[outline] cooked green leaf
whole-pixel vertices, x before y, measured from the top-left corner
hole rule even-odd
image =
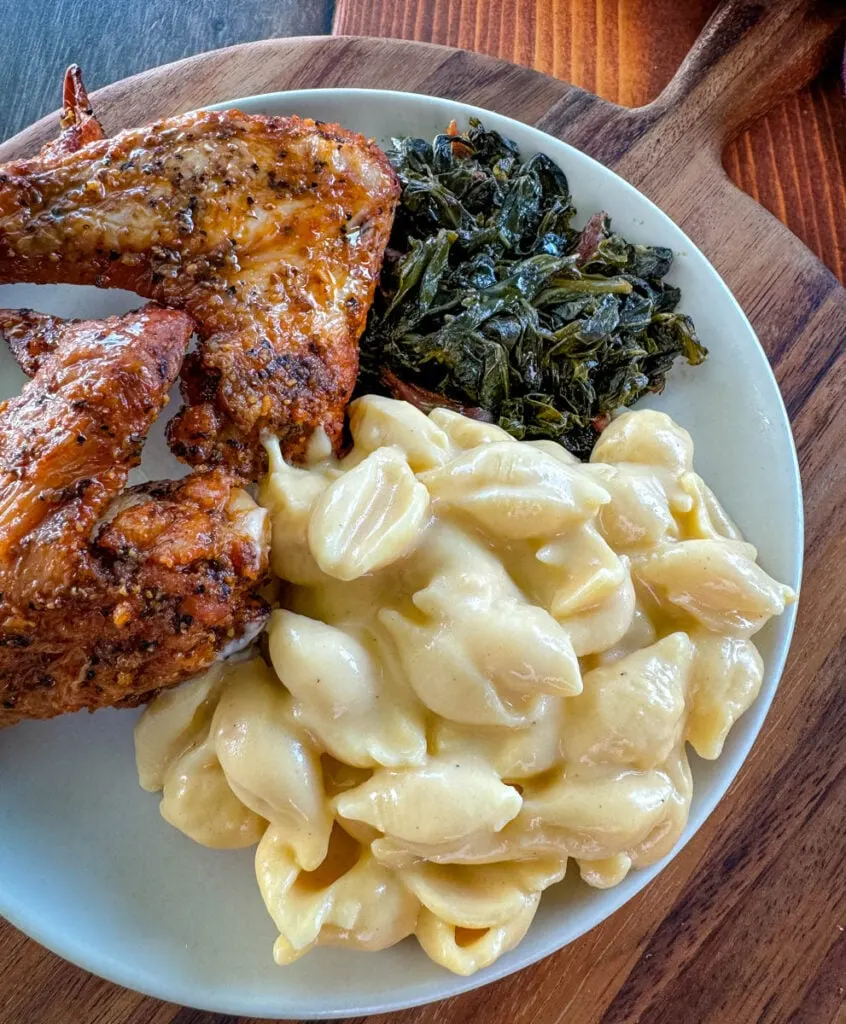
[[[421,139],[394,139],[389,156],[402,182],[402,194],[379,291],[361,345],[360,391],[385,390],[430,408],[435,402],[489,416],[517,438],[556,440],[582,458],[588,457],[598,432],[610,413],[662,388],[675,359],[682,357],[695,366],[707,357],[689,317],[676,312],[680,291],[663,280],[671,268],[674,253],[666,247],[633,244],[613,232],[608,214],[594,213],[580,231],[571,226],[576,213],[565,174],[549,157],[538,153],[523,161],[515,144],[471,118],[466,134],[442,133],[430,143]]]

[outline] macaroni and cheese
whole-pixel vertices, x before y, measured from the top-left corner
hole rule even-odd
[[[137,725],[136,746],[141,785],[162,793],[161,812],[169,822],[203,845],[227,848],[256,844],[257,883],[280,935],[273,951],[278,963],[290,963],[321,943],[379,950],[413,934],[431,959],[460,974],[473,973],[512,948],[526,934],[544,889],[562,878],[571,860],[591,886],[608,887],[669,852],[685,827],[693,789],[685,745],[707,759],[719,756],[728,731],[758,693],[764,668],[751,636],[796,596],[769,577],[693,466],[692,438],[663,413],[631,411],[610,422],[585,466],[552,442],[517,442],[499,428],[438,408],[427,417],[407,403],[367,396],[351,406],[352,451],[338,462],[317,445],[307,468],[287,466],[275,441],[268,442],[271,466],[259,498],[273,516],[273,570],[288,584],[268,628],[268,656],[224,665],[156,699]]]

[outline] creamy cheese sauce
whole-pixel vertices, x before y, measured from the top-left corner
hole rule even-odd
[[[137,753],[142,786],[161,791],[166,820],[212,847],[258,844],[256,866],[260,889],[278,930],[275,959],[287,964],[321,943],[380,949],[414,933],[429,957],[464,975],[489,964],[524,936],[544,888],[561,879],[571,859],[588,885],[607,887],[669,853],[684,829],[693,791],[686,744],[708,759],[718,757],[731,726],[758,694],[764,667],[750,637],[796,596],[768,576],[693,466],[693,446],[688,433],[657,411],[628,412],[611,422],[586,466],[552,443],[519,443],[498,428],[439,409],[427,417],[406,403],[366,396],[351,406],[352,452],[338,462],[317,436],[306,468],[287,466],[274,439],[267,440],[271,467],[259,497],[273,518],[273,571],[288,584],[268,628],[270,666],[260,659],[218,669],[154,701],[138,726]]]

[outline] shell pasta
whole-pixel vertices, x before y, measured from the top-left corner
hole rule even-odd
[[[440,408],[427,416],[406,403],[366,396],[351,406],[352,451],[340,461],[316,453],[307,467],[290,467],[269,440],[270,469],[259,496],[273,518],[273,567],[287,584],[268,626],[267,655],[222,666],[154,700],[137,725],[136,750],[141,785],[162,794],[162,815],[198,843],[221,848],[255,845],[258,885],[277,930],[274,959],[286,965],[320,944],[379,950],[413,935],[432,960],[462,975],[481,969],[518,944],[530,925],[544,889],[562,879],[570,863],[588,885],[605,888],[669,853],[685,828],[693,787],[686,746],[705,758],[718,758],[729,730],[758,694],[764,671],[752,635],[796,597],[757,565],[756,556],[694,469],[692,438],[663,413],[628,412],[610,422],[584,466],[551,442],[517,442],[498,428]]]

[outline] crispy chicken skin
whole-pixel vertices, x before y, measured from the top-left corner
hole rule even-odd
[[[100,322],[62,322],[50,317],[17,319],[12,311],[0,312],[3,330],[15,334],[24,367],[38,372],[21,394],[0,407],[0,727],[25,718],[43,718],[83,708],[133,704],[202,670],[236,644],[249,641],[263,626],[268,608],[257,592],[266,574],[268,544],[266,514],[220,470],[124,490],[129,469],[138,462],[143,441],[177,375],[193,327],[189,317],[178,311],[150,308]]]
[[[98,531],[86,551],[87,585],[75,595],[38,610],[0,608],[4,619],[0,633],[0,728],[26,718],[47,718],[85,708],[92,710],[106,706],[133,706],[150,700],[160,689],[182,682],[257,636],[266,622],[269,608],[257,592],[267,572],[267,515],[219,469],[175,481],[129,489],[115,504],[112,519]]]
[[[244,479],[257,479],[266,464],[260,437],[265,429],[280,437],[286,457],[300,457],[314,428],[322,425],[333,442],[341,439],[344,411],[357,375],[357,347],[377,280],[400,189],[385,154],[362,137],[341,128],[295,117],[270,117],[231,111],[190,113],[76,147],[79,139],[46,147],[39,157],[0,167],[0,281],[68,282],[129,289],[168,306],[189,311],[196,323],[201,346],[185,363],[181,388],[187,406],[170,425],[169,439],[176,456],[197,467],[223,466]],[[67,106],[77,114],[68,131],[96,133],[86,115],[84,92]]]
[[[43,359],[54,352],[68,327],[79,323],[29,309],[0,309],[0,335],[4,338],[21,370],[29,377],[33,377],[39,370]]]
[[[21,394],[0,406],[0,587],[5,604],[44,606],[84,584],[87,573],[85,551],[92,529],[113,498],[124,489],[130,469],[139,463],[143,439],[167,400],[167,393],[177,376],[191,333],[191,318],[177,311],[146,307],[143,311],[105,320],[69,324],[60,343]],[[14,313],[0,315],[0,322],[8,323]]]

